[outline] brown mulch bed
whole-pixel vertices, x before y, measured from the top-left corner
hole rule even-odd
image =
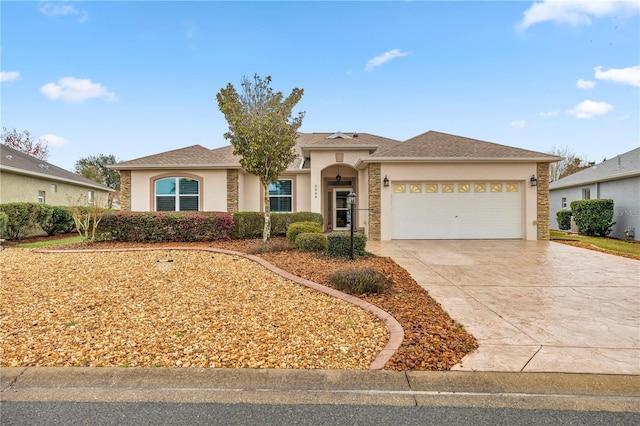
[[[412,279],[410,275],[389,258],[369,257],[355,260],[337,259],[318,254],[288,250],[256,254],[273,264],[293,274],[327,286],[331,286],[327,276],[336,270],[351,266],[370,266],[380,271],[392,280],[393,284],[390,290],[383,294],[374,294],[357,296],[392,314],[404,329],[405,337],[401,347],[387,363],[384,369],[395,370],[447,370],[461,361],[466,354],[477,348],[476,340],[450,317],[434,299]],[[243,252],[250,252],[261,242],[254,240],[235,240],[209,243],[176,244],[172,243],[146,245],[142,244],[109,243],[77,244],[63,246],[59,245],[51,247],[55,249],[70,248],[76,249],[80,248],[93,249],[108,248],[188,246],[196,248],[200,246],[221,248]],[[325,368],[361,368],[362,363],[358,366],[343,366],[332,360],[333,365]],[[307,351],[314,350],[314,342],[309,342],[309,348],[284,349],[292,351]],[[360,337],[356,334],[351,336],[350,346],[358,346]],[[314,365],[310,367],[301,361],[299,367],[287,368],[322,368]],[[237,365],[226,357],[227,366],[252,366],[250,365]],[[176,365],[170,363],[171,359],[163,359],[159,364]],[[188,334],[184,331],[176,331],[176,336],[181,333],[180,340]],[[327,364],[327,356],[317,358]],[[272,363],[263,367],[283,367]],[[291,320],[298,324],[302,319]],[[196,366],[197,362],[188,365]],[[364,352],[370,353],[370,348]]]

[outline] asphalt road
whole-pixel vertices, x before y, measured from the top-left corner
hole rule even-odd
[[[72,402],[3,402],[0,411],[2,425],[134,425],[300,425],[441,425],[553,425],[581,424],[640,425],[640,413],[544,410],[476,408],[462,407],[420,407],[336,405],[222,404],[148,403],[94,403]]]

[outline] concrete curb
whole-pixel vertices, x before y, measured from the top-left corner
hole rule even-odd
[[[364,310],[371,313],[382,321],[389,331],[389,339],[386,345],[370,364],[369,370],[382,370],[387,362],[401,345],[404,339],[404,332],[402,327],[396,319],[385,311],[363,300],[356,297],[294,275],[275,266],[260,257],[240,252],[222,249],[203,247],[171,247],[153,248],[146,248],[96,249],[51,250],[39,249],[34,251],[40,253],[67,253],[100,252],[140,251],[159,250],[196,250],[213,252],[235,256],[239,256],[258,263],[272,272],[294,282],[336,298],[340,299],[359,307]]]
[[[329,404],[354,405],[497,407],[531,409],[566,409],[576,411],[601,411],[640,412],[640,376],[539,373],[419,372],[335,370],[223,369],[177,368],[70,367],[0,368],[1,401],[23,402],[27,401],[223,403],[280,404]]]

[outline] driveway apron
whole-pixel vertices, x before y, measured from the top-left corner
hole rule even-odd
[[[462,324],[479,341],[479,349],[466,357],[453,369],[472,371],[595,373],[608,374],[640,374],[640,261],[547,241],[493,240],[394,240],[367,243],[367,249],[374,254],[391,258],[410,273],[419,285],[441,304],[454,320]]]

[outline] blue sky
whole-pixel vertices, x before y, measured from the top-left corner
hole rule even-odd
[[[565,147],[588,160],[599,162],[640,146],[640,1],[547,1],[508,1],[276,2],[191,2],[1,1],[1,118],[4,128],[26,130],[49,141],[49,162],[71,170],[79,158],[104,153],[126,160],[196,144],[212,148],[228,145],[222,135],[228,128],[214,95],[229,82],[238,87],[243,76],[272,75],[272,87],[287,94],[296,86],[306,91],[296,110],[307,111],[301,132],[366,132],[400,140],[433,130],[544,152]]]

